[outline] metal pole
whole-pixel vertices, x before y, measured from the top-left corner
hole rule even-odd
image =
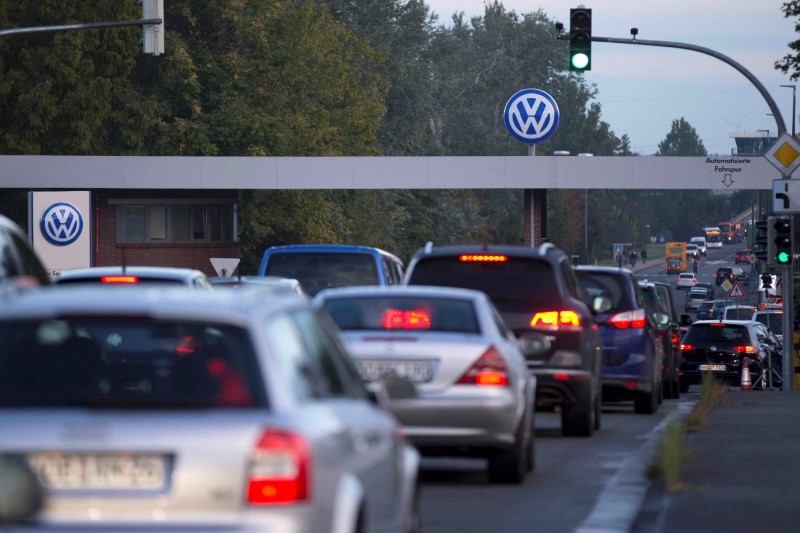
[[[787,88],[792,88],[793,92],[793,98],[792,119],[792,137],[795,137],[795,133],[796,113],[796,85],[788,84],[779,86]]]
[[[4,30],[0,30],[0,36],[6,36],[39,33],[49,33],[61,31],[67,31],[91,29],[108,28],[130,26],[153,25],[160,25],[164,21],[158,17],[153,19],[144,19],[120,21],[89,23],[80,23],[63,25],[19,28]]]

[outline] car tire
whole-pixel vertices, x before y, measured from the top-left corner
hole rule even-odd
[[[528,468],[528,463],[529,450],[533,444],[533,436],[524,419],[521,420],[515,433],[515,442],[508,448],[491,452],[488,458],[488,478],[490,483],[519,484],[524,481]]]
[[[647,392],[643,392],[641,391],[636,393],[634,399],[634,412],[638,414],[653,414],[658,410],[660,391],[660,384],[652,387],[651,391]]]
[[[591,394],[591,387],[576,390],[576,399],[574,403],[562,405],[562,434],[566,436],[587,437],[592,436],[595,426],[595,419],[596,407]]]

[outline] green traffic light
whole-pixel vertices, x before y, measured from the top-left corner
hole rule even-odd
[[[782,264],[789,264],[791,259],[790,254],[787,252],[783,251],[776,253],[776,259],[777,263]]]
[[[589,63],[589,56],[585,53],[580,52],[572,55],[571,59],[571,63],[573,68],[581,70],[585,69]]]

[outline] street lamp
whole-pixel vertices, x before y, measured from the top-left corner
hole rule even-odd
[[[650,224],[646,225],[648,237],[647,240],[647,242],[650,246],[650,254],[648,254],[652,257],[653,252],[651,240],[650,235]]]
[[[795,134],[796,110],[796,84],[786,84],[779,87],[792,88],[793,92],[793,98],[792,119],[792,137],[795,138]]]

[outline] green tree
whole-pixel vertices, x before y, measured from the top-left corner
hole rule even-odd
[[[791,80],[796,80],[800,78],[800,39],[788,43],[788,47],[794,52],[786,55],[775,63],[774,68],[781,71],[785,74],[789,74]],[[800,19],[800,0],[791,0],[783,3],[781,10],[785,18],[796,18]],[[795,31],[800,32],[800,20],[795,24]]]
[[[707,152],[695,129],[682,117],[679,119],[673,120],[671,130],[666,136],[664,140],[659,143],[656,155],[661,156],[706,156]]]

